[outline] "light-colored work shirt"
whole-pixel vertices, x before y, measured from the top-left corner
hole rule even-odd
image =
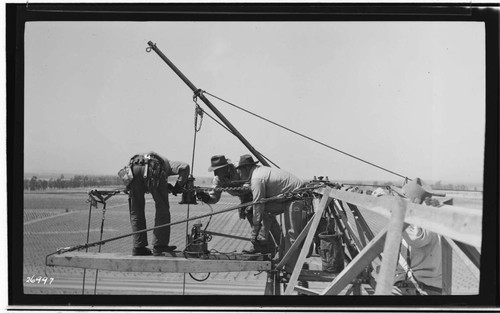
[[[441,236],[435,233],[414,225],[410,225],[403,233],[403,238],[408,245],[410,254],[410,266],[417,281],[424,283],[424,284],[439,288],[442,288],[442,265]],[[398,265],[396,272],[396,277],[395,281],[403,280],[405,279],[406,271]],[[401,252],[404,258],[406,259],[407,252],[406,247],[402,244]]]
[[[273,168],[262,166],[256,166],[251,173],[250,187],[253,197],[253,201],[258,201],[262,199],[276,196],[284,193],[291,192],[303,186],[304,182],[292,174],[280,169]],[[254,204],[254,212],[253,221],[254,225],[258,225],[262,220],[262,215],[265,209],[268,213],[279,214],[283,213],[283,205],[273,202],[268,202],[264,204]]]
[[[163,158],[166,167],[165,171],[167,176],[178,175],[178,181],[180,186],[184,186],[186,183],[188,179],[190,172],[190,166],[186,163],[179,161],[172,161],[165,158]]]

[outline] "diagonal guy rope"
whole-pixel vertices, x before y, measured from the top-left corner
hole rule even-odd
[[[362,162],[392,174],[402,178],[407,179],[407,177],[403,175],[397,173],[388,169],[375,164],[338,149],[319,141],[289,128],[281,125],[268,119],[261,116],[245,109],[234,104],[230,102],[220,98],[208,92],[204,91],[205,94],[212,96],[212,97],[230,105],[245,112],[263,120],[274,125],[293,133],[316,143],[333,150],[355,159]]]

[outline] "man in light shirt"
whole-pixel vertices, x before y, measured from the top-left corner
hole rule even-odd
[[[247,154],[241,156],[237,167],[236,168],[241,180],[248,180],[248,185],[252,193],[253,201],[257,201],[294,191],[304,186],[304,182],[300,179],[289,173],[283,170],[264,166],[258,166],[251,156]],[[290,206],[293,201],[272,201],[253,205],[253,212],[251,237],[253,248],[243,252],[254,253],[273,253],[273,249],[279,241],[275,236],[270,236],[271,221],[275,220],[275,216],[284,213]]]
[[[401,254],[405,260],[403,263],[404,267],[398,266],[396,270],[395,282],[393,292],[394,294],[409,295],[442,295],[442,265],[441,236],[435,233],[414,225],[409,225],[402,234],[404,239],[401,249]],[[443,196],[436,193],[419,178],[416,178],[402,187],[402,194],[413,203],[425,205],[439,206],[439,202],[431,197],[435,195]]]

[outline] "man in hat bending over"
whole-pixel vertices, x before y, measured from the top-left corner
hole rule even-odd
[[[239,164],[236,168],[240,178],[243,180],[247,180],[253,197],[253,201],[257,201],[293,191],[303,186],[304,182],[293,175],[283,170],[262,166],[258,166],[254,161],[251,155],[241,155]],[[271,224],[276,215],[284,213],[290,205],[291,201],[283,202],[272,202],[253,204],[253,213],[251,239],[253,244],[253,249],[243,252],[256,253],[254,252],[267,253],[274,253],[273,248],[275,244],[279,244],[278,239],[272,232],[272,239],[270,233]]]
[[[242,182],[238,182],[239,178],[233,163],[223,155],[216,155],[211,158],[211,164],[207,171],[214,172],[214,177],[212,183],[212,187],[213,189],[208,192],[200,191],[197,192],[197,198],[205,203],[212,204],[217,203],[220,199],[222,192],[221,190],[215,190],[215,188],[242,187]],[[242,203],[251,202],[252,200],[250,190],[227,190],[228,193],[233,196],[238,196]],[[240,217],[245,218],[240,211]]]
[[[234,164],[223,155],[216,155],[211,158],[211,164],[208,170],[209,172],[214,171],[214,178],[212,184],[213,189],[208,192],[201,191],[197,192],[197,198],[204,202],[204,203],[213,204],[217,203],[220,199],[222,192],[221,190],[215,190],[215,188],[242,187],[244,182],[240,180],[240,177],[236,170]],[[241,204],[252,202],[252,192],[248,189],[244,190],[227,190],[228,193],[233,196],[238,196]],[[248,221],[251,227],[253,224],[253,212],[252,205],[248,207],[239,209],[239,217]],[[280,228],[275,218],[271,223],[271,228],[274,235],[278,237],[279,241]]]
[[[441,236],[435,233],[414,225],[409,225],[402,234],[404,239],[401,249],[401,253],[406,263],[404,267],[398,266],[396,270],[396,275],[393,293],[403,295],[442,295],[442,265]],[[416,178],[403,186],[400,193],[410,200],[412,203],[439,206],[439,201],[436,199],[432,199],[432,195],[439,196],[445,195],[436,193],[419,178]],[[410,279],[412,275],[414,279]]]
[[[145,193],[151,193],[155,203],[155,227],[171,223],[171,218],[169,207],[168,195],[169,191],[175,195],[181,192],[188,179],[190,168],[188,164],[180,161],[172,161],[162,157],[152,152],[147,154],[138,154],[132,157],[128,165],[118,173],[129,191],[130,220],[133,232],[146,229],[145,206]],[[158,255],[175,250],[177,246],[169,246],[170,234],[170,225],[153,230],[153,254]],[[133,255],[152,255],[151,250],[147,248],[148,243],[146,231],[138,234],[133,234]],[[168,183],[167,178],[173,175],[179,175],[175,187]]]

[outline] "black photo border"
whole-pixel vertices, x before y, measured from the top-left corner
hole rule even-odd
[[[493,308],[498,306],[500,296],[499,287],[499,160],[499,32],[499,5],[488,3],[472,3],[468,5],[461,3],[313,3],[212,3],[142,4],[125,3],[105,4],[81,4],[77,3],[59,4],[20,4],[6,3],[7,150],[8,258],[8,305],[17,308],[27,307],[43,309],[43,307],[73,310],[80,306],[98,306],[102,310],[113,310],[117,307],[125,307],[134,310],[139,307],[143,310],[161,310],[166,307],[189,311],[199,308],[220,311],[225,307],[245,311],[255,310],[264,311],[302,311],[369,310],[402,311],[423,308]],[[375,296],[320,297],[216,296],[142,296],[44,295],[24,294],[22,277],[23,255],[23,212],[18,207],[23,203],[24,91],[24,39],[25,23],[33,21],[368,21],[445,21],[483,22],[485,27],[486,67],[486,112],[483,215],[483,242],[481,252],[480,295],[462,296],[393,297]]]

